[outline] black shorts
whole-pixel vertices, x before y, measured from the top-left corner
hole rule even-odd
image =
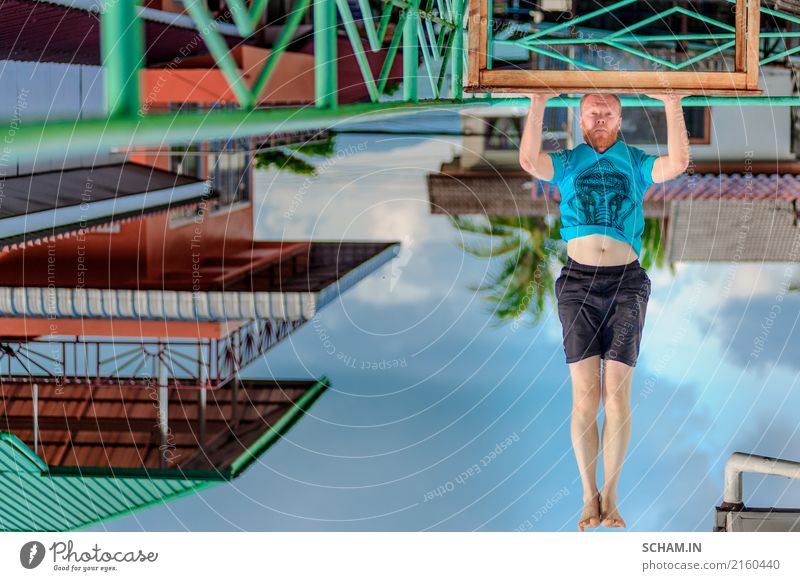
[[[605,360],[616,360],[635,368],[640,344],[651,287],[651,281],[637,259],[629,264],[616,266],[602,266],[584,265],[569,258],[555,284],[559,315],[562,324],[564,349],[567,363],[572,363],[598,354]]]

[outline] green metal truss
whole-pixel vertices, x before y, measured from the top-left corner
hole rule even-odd
[[[238,110],[146,114],[142,112],[138,74],[144,60],[143,26],[138,8],[139,0],[108,1],[101,13],[101,50],[105,71],[107,118],[51,121],[29,121],[19,126],[8,148],[17,156],[62,152],[93,152],[100,148],[142,145],[159,146],[173,143],[268,134],[272,132],[329,127],[348,119],[364,120],[433,108],[457,109],[464,106],[526,105],[527,99],[462,94],[462,79],[466,66],[465,19],[468,0],[384,0],[380,14],[374,13],[368,0],[357,0],[363,19],[356,23],[347,0],[297,0],[255,82],[250,87],[240,76],[230,51],[202,0],[184,0],[184,4],[240,105]],[[259,108],[256,102],[304,17],[310,13],[313,20],[315,71],[315,106],[271,109]],[[696,58],[704,58],[733,46],[731,26],[692,12],[691,16],[715,27],[713,32],[690,35],[637,36],[636,31],[653,19],[647,19],[591,41],[644,57],[638,46],[670,40],[712,41],[717,44]],[[594,12],[547,28],[541,27],[513,41],[502,32],[493,33],[494,22],[487,20],[490,46],[510,43],[567,61],[571,67],[593,67],[552,50],[561,44],[585,42],[563,36],[566,29],[589,21],[592,17],[626,6],[635,0],[621,0]],[[369,103],[340,105],[337,100],[337,33],[343,27],[369,94]],[[753,96],[741,97],[685,97],[684,106],[800,106],[800,97]],[[237,29],[244,35],[253,33],[266,10],[267,0],[230,0],[228,4]],[[391,66],[397,56],[402,59],[403,76],[402,95],[387,97],[386,92]],[[385,62],[375,77],[366,55],[385,50]],[[623,98],[623,105],[661,106],[659,101],[637,96]],[[799,18],[763,7],[761,13],[799,25]],[[417,77],[427,77],[433,98],[421,99]],[[790,48],[761,60],[763,65],[798,52],[800,47]],[[678,64],[654,57],[653,61],[673,69],[685,68],[697,59]],[[549,101],[548,106],[574,106],[578,99],[566,97]],[[762,38],[794,38],[799,32],[765,33]],[[682,7],[674,7],[652,18],[687,12]],[[394,16],[396,22],[390,37],[389,29]]]
[[[735,46],[735,28],[726,23],[680,6],[674,6],[637,22],[613,31],[579,27],[577,37],[571,33],[577,25],[588,23],[595,18],[615,12],[640,0],[620,0],[584,15],[556,24],[525,24],[511,23],[504,29],[495,34],[490,33],[487,68],[492,68],[494,46],[512,46],[547,56],[584,70],[605,70],[596,64],[558,52],[552,47],[591,45],[603,45],[638,57],[647,63],[652,63],[673,70],[681,70],[717,54],[731,51]],[[678,14],[707,24],[708,33],[639,35],[636,31],[647,26]],[[694,56],[678,63],[661,58],[644,50],[649,46],[663,46],[679,42],[693,42],[695,48],[703,50]],[[759,11],[764,15],[783,20],[785,24],[800,24],[800,18],[762,6]],[[785,58],[800,51],[800,45],[763,57],[758,64],[763,65]],[[761,32],[760,39],[779,39],[800,38],[800,31],[782,31],[778,32]],[[509,35],[524,33],[527,28],[531,32],[510,40]],[[490,14],[493,0],[488,0]],[[727,0],[731,5],[735,4],[737,0]]]

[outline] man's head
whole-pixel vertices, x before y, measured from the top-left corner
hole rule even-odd
[[[582,97],[580,104],[580,126],[583,132],[584,139],[588,145],[601,152],[606,150],[616,142],[621,125],[621,103],[618,97],[612,94],[587,94]]]

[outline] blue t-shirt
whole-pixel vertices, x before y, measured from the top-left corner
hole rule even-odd
[[[550,181],[558,186],[561,195],[560,208],[562,223],[560,231],[561,237],[566,240],[593,234],[602,234],[629,243],[639,256],[641,247],[641,236],[644,229],[643,198],[648,187],[653,184],[652,175],[653,162],[658,158],[619,140],[602,154],[584,142],[573,149],[550,153],[554,168],[554,176]]]

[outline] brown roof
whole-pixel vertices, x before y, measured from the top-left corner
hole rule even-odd
[[[244,380],[236,390],[232,382],[217,390],[209,390],[206,406],[206,439],[204,448],[200,448],[200,432],[198,391],[171,388],[168,398],[169,449],[167,465],[161,465],[159,454],[161,439],[157,404],[158,389],[109,386],[64,386],[41,384],[38,388],[39,457],[53,470],[79,467],[83,469],[133,469],[228,470],[233,459],[249,448],[283,416],[295,407],[298,401],[316,382],[289,380]],[[32,385],[28,384],[4,384],[0,383],[0,431],[12,432],[33,450],[34,445]]]
[[[48,3],[25,0],[4,0],[0,5],[0,59],[94,65],[101,65],[100,42],[100,26],[98,14]],[[144,24],[145,38],[145,67],[169,62],[174,58],[208,53],[206,45],[197,31],[147,20]],[[245,42],[241,38],[222,35],[230,47]]]
[[[432,213],[506,215],[559,215],[560,192],[556,186],[537,180],[525,172],[502,172],[465,170],[428,174],[428,186]],[[662,184],[654,184],[646,191],[644,199],[645,217],[659,217],[666,214],[669,202],[681,200],[781,200],[792,201],[800,199],[800,176],[773,174],[696,174],[686,175]]]
[[[794,203],[786,200],[763,200],[751,202],[746,200],[721,200],[702,199],[670,202],[668,229],[665,243],[665,256],[668,261],[695,262],[762,262],[781,261],[800,262],[800,227]]]

